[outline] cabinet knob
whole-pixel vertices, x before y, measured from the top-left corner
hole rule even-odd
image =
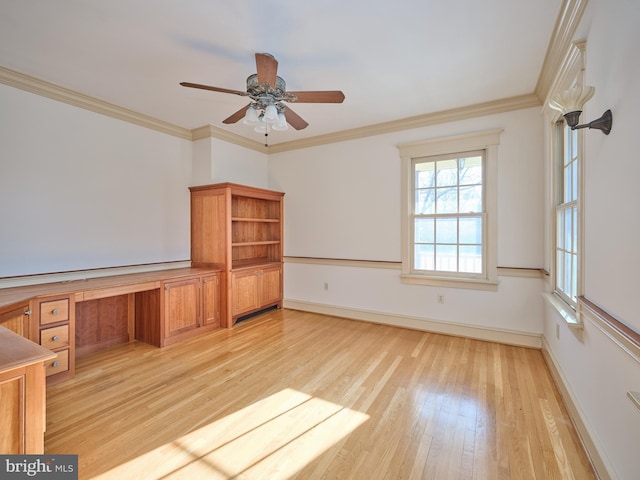
[[[51,313],[55,314],[53,315],[58,315],[60,312],[57,308],[53,308],[55,309],[51,310]]]
[[[54,361],[52,364],[53,367],[57,367],[59,366],[59,362],[58,361]]]
[[[256,270],[255,275],[258,276],[259,274],[258,270],[257,272]]]
[[[32,313],[32,311],[30,310],[28,310],[24,312],[24,315],[29,315],[29,317]]]
[[[59,341],[59,336],[56,335],[52,337],[52,341],[56,342]]]
[[[205,283],[205,284],[209,282],[208,278],[207,280],[206,278],[203,283]]]

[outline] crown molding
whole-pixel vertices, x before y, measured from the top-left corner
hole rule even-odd
[[[190,130],[154,118],[77,92],[56,85],[0,66],[0,83],[81,108],[161,132],[188,140],[192,140],[192,134]]]
[[[559,13],[549,44],[544,60],[542,68],[534,91],[542,103],[548,96],[554,82],[557,72],[566,61],[567,52],[570,48],[576,31],[588,2],[588,0],[564,0]]]
[[[211,125],[205,125],[191,130],[191,139],[194,141],[209,138],[215,138],[221,140],[263,153],[269,153],[268,147],[265,147],[262,143],[248,139],[239,135]]]
[[[24,90],[38,95],[168,134],[193,141],[209,138],[215,138],[263,153],[269,154],[362,138],[442,123],[533,107],[540,106],[540,101],[534,93],[432,113],[372,125],[273,145],[266,147],[261,143],[211,125],[206,125],[190,130],[59,86],[0,66],[0,83]]]
[[[86,95],[56,85],[0,66],[0,83],[81,108],[181,138],[193,141],[208,138],[215,138],[263,153],[276,153],[362,138],[432,125],[538,106],[546,99],[553,85],[558,71],[567,61],[567,55],[571,55],[572,40],[587,4],[588,0],[564,0],[552,35],[534,93],[463,107],[441,111],[373,125],[271,145],[267,147],[260,143],[211,125],[207,125],[190,130]]]
[[[534,93],[501,99],[458,108],[420,115],[358,128],[292,141],[269,146],[269,153],[278,153],[332,143],[340,142],[405,130],[461,120],[534,107],[539,107],[541,104],[539,99]]]

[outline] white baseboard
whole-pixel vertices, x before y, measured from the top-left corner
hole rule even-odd
[[[542,345],[542,337],[538,334],[512,331],[444,322],[423,318],[349,308],[296,300],[285,299],[282,305],[286,308],[317,313],[346,318],[430,332],[476,339],[506,344],[540,349]]]
[[[610,480],[613,478],[608,471],[610,471],[602,456],[601,456],[588,427],[584,420],[586,417],[574,400],[574,396],[570,387],[550,348],[543,336],[541,350],[546,363],[553,378],[554,382],[558,389],[580,439],[595,471],[597,476],[601,480]]]

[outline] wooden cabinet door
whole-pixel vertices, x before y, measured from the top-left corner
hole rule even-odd
[[[232,273],[232,316],[240,315],[259,308],[258,297],[258,290],[259,272],[255,270],[246,270]]]
[[[282,298],[281,277],[281,267],[276,267],[272,268],[260,269],[260,274],[259,305],[264,306],[278,302],[280,302]]]
[[[0,314],[0,325],[26,338],[30,338],[29,331],[29,316],[28,318],[29,305],[27,304],[10,311]]]
[[[164,325],[165,327],[164,336],[169,337],[198,327],[200,323],[200,281],[197,277],[193,279],[179,280],[164,283]]]
[[[220,288],[219,275],[217,274],[203,277],[202,284],[202,306],[203,312],[202,316],[203,320],[203,325],[209,326],[213,325],[220,326]]]

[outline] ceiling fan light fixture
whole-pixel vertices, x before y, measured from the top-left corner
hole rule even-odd
[[[250,105],[247,109],[243,120],[243,124],[250,126],[253,126],[258,124],[259,123],[259,119],[258,114],[256,108],[252,105]]]
[[[261,116],[259,120],[259,124],[254,127],[254,131],[257,133],[261,133],[266,134],[269,132],[269,124],[264,120],[262,116]]]
[[[278,112],[276,107],[274,104],[270,104],[266,106],[264,114],[264,120],[268,123],[274,123],[278,122]]]
[[[272,129],[276,131],[285,131],[289,129],[284,112],[279,112],[278,114],[278,118],[277,122],[272,125]]]

